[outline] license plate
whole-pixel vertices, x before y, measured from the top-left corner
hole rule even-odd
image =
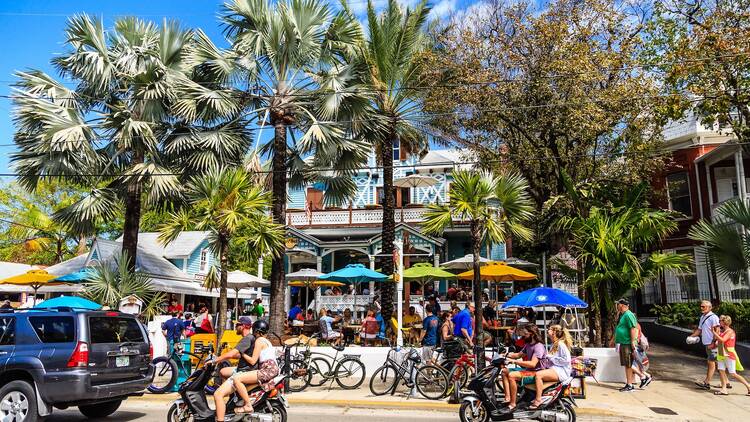
[[[120,357],[116,357],[115,366],[118,367],[125,367],[129,366],[129,356],[118,356]]]

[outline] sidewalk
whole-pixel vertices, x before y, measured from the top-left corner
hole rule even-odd
[[[700,378],[704,372],[703,362],[699,357],[687,356],[677,350],[654,344],[651,354],[652,371],[655,381],[646,389],[628,393],[621,393],[617,390],[622,384],[602,383],[598,385],[592,381],[587,383],[587,400],[577,400],[577,414],[590,420],[600,419],[631,421],[744,421],[750,419],[750,397],[745,396],[744,388],[735,382],[731,395],[726,397],[716,397],[712,393],[694,388],[693,380]],[[330,390],[322,387],[312,388],[300,393],[287,394],[291,406],[322,406],[327,407],[432,411],[457,413],[458,405],[437,401],[408,397],[403,386],[394,396],[375,396],[371,394],[366,381],[358,390],[341,390],[336,386]],[[148,395],[131,400],[173,401],[177,395]],[[718,383],[718,375],[714,383]]]

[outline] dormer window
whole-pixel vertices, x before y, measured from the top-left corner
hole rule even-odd
[[[203,248],[200,253],[200,257],[199,272],[202,273],[206,273],[208,268],[208,259],[209,261],[208,249]]]

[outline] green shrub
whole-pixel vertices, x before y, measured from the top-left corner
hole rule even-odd
[[[692,303],[679,303],[663,305],[654,305],[651,311],[657,318],[657,321],[661,324],[677,326],[687,328],[695,328],[700,315],[700,302]],[[750,301],[742,302],[723,302],[712,310],[717,315],[729,315],[732,319],[733,323],[733,327],[737,333],[738,339],[742,340],[750,338]]]

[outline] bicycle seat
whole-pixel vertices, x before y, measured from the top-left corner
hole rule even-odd
[[[340,352],[345,350],[345,346],[340,346],[332,345],[331,347],[335,350]]]

